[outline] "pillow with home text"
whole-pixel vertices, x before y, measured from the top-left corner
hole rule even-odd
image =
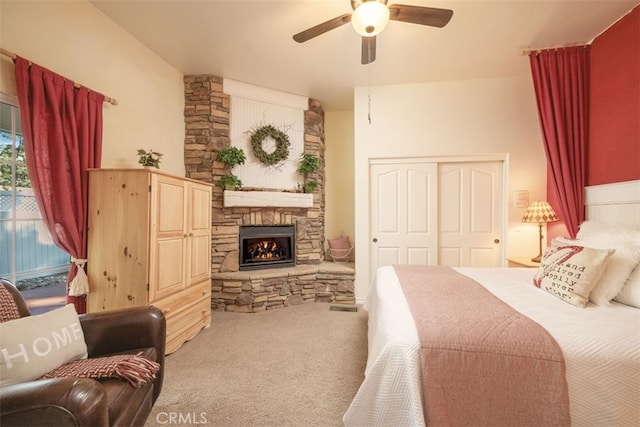
[[[614,250],[604,250],[591,248],[572,243],[568,243],[555,238],[545,250],[540,266],[534,277],[534,285],[577,307],[585,307],[590,295],[605,267],[609,257],[613,254]]]
[[[87,348],[78,316],[73,305],[69,304],[64,307],[39,315],[24,317],[6,322],[0,324],[0,335],[2,339],[0,345],[0,386],[8,385],[37,379],[52,370],[72,361],[87,357]]]

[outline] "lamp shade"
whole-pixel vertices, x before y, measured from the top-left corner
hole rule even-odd
[[[359,5],[352,14],[351,22],[356,32],[365,37],[371,37],[376,35],[383,31],[389,21],[390,13],[386,5],[374,0],[369,0]]]
[[[522,222],[543,224],[549,222],[558,221],[559,219],[553,209],[548,202],[544,201],[537,201],[529,204],[527,211],[522,219]]]

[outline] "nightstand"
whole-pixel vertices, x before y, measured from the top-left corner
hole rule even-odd
[[[508,258],[508,267],[529,268],[538,268],[540,265],[540,263],[532,261],[531,259],[527,258]]]

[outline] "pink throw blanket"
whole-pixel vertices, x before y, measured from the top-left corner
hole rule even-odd
[[[415,321],[421,346],[425,423],[430,426],[567,426],[571,424],[563,354],[557,343],[543,327],[516,311],[473,280],[448,267],[396,265],[395,269]]]

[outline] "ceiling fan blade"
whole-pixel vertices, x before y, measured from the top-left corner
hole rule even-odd
[[[338,27],[347,23],[351,21],[351,15],[352,14],[348,13],[332,19],[307,29],[294,35],[293,38],[296,42],[301,43],[305,42],[313,38]]]
[[[376,58],[376,36],[368,37],[362,36],[362,56],[361,61],[362,65],[365,65],[374,62]]]
[[[453,14],[453,10],[434,8],[397,4],[393,5],[389,6],[391,20],[401,21],[411,23],[436,27],[444,27],[450,20]]]

